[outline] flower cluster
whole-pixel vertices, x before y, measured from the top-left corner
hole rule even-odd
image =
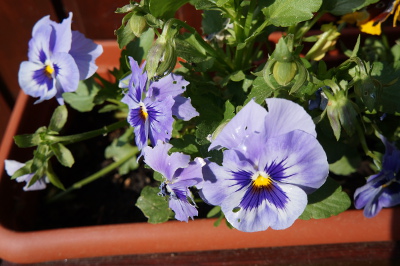
[[[119,69],[110,70],[111,80],[95,74],[97,67],[95,60],[102,54],[102,47],[78,32],[71,30],[72,12],[60,24],[45,16],[34,25],[29,43],[28,61],[22,62],[18,74],[20,87],[28,95],[38,98],[35,104],[55,98],[59,104],[48,124],[37,129],[34,133],[15,136],[18,147],[36,147],[32,159],[22,163],[12,160],[5,160],[6,172],[18,182],[25,182],[24,190],[48,189],[48,183],[65,191],[55,196],[54,201],[102,176],[110,176],[118,170],[118,178],[129,178],[137,172],[149,174],[135,204],[153,224],[174,218],[186,222],[201,214],[200,206],[211,205],[208,217],[225,218],[228,224],[241,231],[248,232],[289,228],[297,219],[326,218],[338,214],[351,207],[363,209],[366,217],[374,217],[384,208],[400,204],[400,151],[397,147],[400,141],[400,79],[400,44],[386,39],[371,39],[362,34],[334,63],[329,55],[344,35],[348,23],[356,23],[363,32],[379,35],[386,30],[382,26],[392,13],[395,27],[400,11],[400,1],[339,1],[297,0],[295,5],[288,1],[206,1],[190,1],[196,8],[204,11],[201,32],[174,16],[181,0],[131,2],[115,12],[125,14],[120,28],[115,31],[121,52]],[[106,167],[65,189],[59,168],[53,167],[54,162],[69,168],[75,164],[74,153],[68,146],[98,136],[110,136],[110,144],[105,148]],[[69,109],[90,113],[98,123],[104,123],[96,115],[108,112],[111,123],[89,131],[68,136],[67,122]],[[356,180],[362,186],[350,191],[342,191],[341,184],[335,179],[347,184]],[[279,38],[272,46],[273,30],[278,28],[285,33],[275,32]],[[367,165],[369,174],[361,175],[360,165]],[[328,23],[323,18],[326,13],[337,19]]]

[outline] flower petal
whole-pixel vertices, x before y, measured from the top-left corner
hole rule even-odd
[[[229,122],[222,130],[211,144],[208,150],[215,149],[219,149],[223,147],[230,149],[239,147],[242,143],[248,136],[254,132],[260,132],[263,128],[263,124],[259,121],[264,121],[267,115],[267,111],[262,107],[258,104],[252,100],[244,106]]]
[[[182,94],[186,90],[186,86],[190,83],[181,76],[172,73],[162,78],[157,81],[151,83],[149,87],[149,91],[148,96],[155,100],[156,99],[161,100],[167,97],[168,96],[172,96],[174,99],[174,97]]]
[[[95,60],[102,54],[103,50],[102,46],[95,43],[91,40],[87,38],[81,33],[77,31],[72,31],[72,43],[70,53],[74,59],[76,63],[79,70],[79,79],[84,80],[88,78],[93,75],[96,71],[98,67],[95,63]]]
[[[57,93],[56,97],[59,103],[59,104],[63,104],[62,93],[67,92],[73,92],[77,90],[79,82],[79,71],[77,66],[73,58],[70,54],[64,53],[58,53],[53,55],[51,59],[54,65],[56,75],[55,73]]]
[[[146,106],[148,114],[149,126],[149,137],[153,145],[155,145],[159,139],[166,142],[170,140],[172,131],[172,125],[174,120],[172,116],[172,108],[174,101],[170,95],[169,97],[160,102],[156,101],[151,103],[149,98],[145,98],[144,102]]]
[[[267,133],[267,138],[281,135],[289,132],[295,130],[301,130],[306,132],[316,137],[315,125],[310,115],[305,111],[303,107],[289,100],[276,98],[270,98],[266,100],[268,107],[268,114],[265,120],[265,129]]]
[[[244,152],[245,158],[252,158],[253,162],[262,170],[269,174],[272,179],[285,183],[297,185],[307,192],[307,194],[311,193],[324,184],[329,172],[329,166],[325,152],[316,138],[309,134],[299,130],[296,130],[289,133],[272,138],[266,139],[261,146],[258,138],[250,138],[242,145],[248,149]]]
[[[192,106],[190,98],[186,98],[181,96],[177,96],[175,97],[174,98],[174,104],[172,108],[172,115],[176,116],[179,119],[186,121],[188,121],[194,117],[199,115],[199,114],[193,106]]]
[[[143,148],[144,159],[145,163],[151,167],[151,168],[160,173],[171,182],[177,169],[189,166],[190,156],[182,153],[173,153],[170,155],[168,155],[168,151],[173,145],[166,143],[161,142],[163,141],[158,141],[156,146],[154,148],[148,147]]]
[[[55,96],[57,92],[55,82],[55,80],[46,76],[44,71],[45,65],[43,65],[28,61],[25,61],[21,63],[18,75],[19,84],[22,90],[28,95],[41,98],[34,103],[39,103],[43,101],[51,98]]]
[[[307,197],[305,192],[296,186],[288,184],[280,184],[275,184],[275,189],[278,189],[287,196],[287,200],[284,204],[284,206],[277,205],[275,202],[271,201],[273,190],[264,194],[258,195],[262,198],[258,199],[260,205],[249,208],[244,208],[237,204],[238,201],[242,202],[243,198],[238,197],[239,194],[233,193],[226,198],[221,206],[227,220],[237,229],[246,232],[253,232],[266,230],[269,227],[276,229],[284,229],[290,227],[294,222],[303,212],[307,204]]]
[[[45,64],[46,60],[50,58],[50,40],[49,40],[53,29],[52,29],[50,25],[44,25],[38,28],[37,27],[35,34],[29,42],[29,46],[28,55],[29,61],[37,63]]]
[[[208,204],[213,205],[221,205],[223,201],[227,196],[228,192],[226,188],[225,180],[231,177],[224,169],[224,168],[213,162],[205,161],[207,162],[205,166],[203,166],[202,171],[204,180],[201,184],[199,194],[204,201]]]
[[[67,53],[71,50],[72,36],[71,26],[72,20],[72,12],[70,12],[68,18],[64,19],[61,23],[57,23],[53,21],[50,20],[50,23],[54,30],[50,39],[50,50],[54,53]]]
[[[197,209],[186,200],[186,201],[175,198],[170,197],[169,203],[169,207],[175,212],[175,218],[180,221],[183,221],[188,222],[189,216],[192,220],[194,218],[193,217],[198,215],[198,213]]]

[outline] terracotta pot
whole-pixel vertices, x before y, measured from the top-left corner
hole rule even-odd
[[[0,257],[5,260],[17,263],[31,263],[57,260],[130,254],[217,250],[270,247],[326,244],[400,240],[400,231],[396,225],[400,220],[400,209],[385,209],[376,218],[370,219],[365,218],[360,211],[349,211],[328,219],[303,221],[298,219],[293,226],[285,230],[277,231],[269,229],[263,232],[253,233],[244,233],[233,229],[229,229],[224,225],[217,227],[213,226],[214,219],[197,219],[188,223],[173,221],[157,225],[145,223],[138,223],[60,229],[26,232],[17,230],[24,224],[29,223],[29,218],[35,210],[34,206],[28,207],[27,203],[36,196],[34,192],[22,192],[21,188],[15,181],[11,181],[4,171],[4,159],[10,158],[22,161],[27,160],[31,155],[31,151],[26,154],[17,154],[18,150],[26,153],[26,149],[18,149],[13,143],[13,136],[17,134],[31,132],[39,126],[28,123],[34,121],[41,125],[47,125],[50,114],[45,109],[55,107],[50,103],[43,103],[39,105],[33,105],[31,100],[24,93],[20,93],[14,109],[1,146],[0,161]],[[115,42],[101,42],[105,50],[105,54],[96,61],[100,66],[99,73],[107,77],[107,70],[118,63],[117,49]],[[21,197],[25,202],[14,200]],[[113,56],[109,60],[108,55]]]

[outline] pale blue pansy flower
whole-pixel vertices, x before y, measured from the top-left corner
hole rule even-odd
[[[189,83],[180,75],[170,74],[157,81],[148,81],[147,74],[144,70],[144,64],[141,68],[133,58],[129,57],[130,64],[132,73],[120,81],[119,86],[122,88],[129,88],[121,101],[128,105],[129,109],[127,120],[134,129],[136,144],[140,150],[147,145],[149,139],[154,146],[158,140],[167,142],[171,139],[172,125],[174,120],[173,116],[183,120],[187,121],[194,117],[199,115],[192,105],[190,99],[182,96],[182,94],[186,89],[186,87]]]
[[[198,215],[198,212],[189,188],[197,185],[203,181],[202,174],[202,168],[205,163],[203,159],[197,157],[194,161],[190,161],[190,156],[185,154],[176,152],[168,156],[168,152],[172,146],[171,144],[165,143],[159,140],[154,148],[148,146],[143,149],[145,163],[164,177],[164,180],[160,187],[160,195],[168,197],[169,206],[175,213],[175,218],[180,221],[188,221],[189,217],[193,220],[193,217]]]
[[[284,229],[292,225],[297,218],[302,214],[307,204],[307,194],[311,193],[320,187],[326,180],[329,169],[326,154],[316,138],[315,126],[311,118],[302,107],[290,101],[282,99],[266,99],[268,111],[253,101],[244,106],[239,112],[222,130],[215,138],[209,148],[224,148],[222,166],[214,163],[208,163],[204,168],[201,196],[207,203],[220,206],[228,222],[240,231],[252,232],[265,230],[269,227],[276,229]]]
[[[29,191],[42,190],[46,188],[46,183],[50,183],[47,177],[45,176],[37,180],[36,182],[29,186],[30,182],[34,175],[34,173],[30,174],[23,175],[21,176],[16,178],[17,183],[18,182],[26,182],[26,184],[23,189],[25,191]],[[5,169],[8,175],[11,176],[18,170],[24,166],[24,164],[14,160],[5,160]]]
[[[72,13],[70,13],[68,18],[59,23],[50,20],[49,16],[45,16],[36,23],[32,32],[32,38],[29,42],[28,60],[21,63],[18,75],[19,84],[24,92],[30,96],[40,98],[34,103],[38,103],[55,97],[60,104],[64,103],[62,96],[64,92],[74,92],[78,87],[79,80],[85,80],[94,74],[97,69],[95,62],[96,58],[103,52],[102,46],[95,44],[92,40],[85,38],[83,34],[71,30]]]
[[[383,207],[391,207],[400,204],[400,152],[394,144],[389,142],[383,135],[381,137],[386,149],[383,159],[382,168],[379,173],[369,177],[366,184],[355,191],[354,198],[354,204],[357,209],[361,209],[364,208],[364,217],[371,218],[377,215]]]

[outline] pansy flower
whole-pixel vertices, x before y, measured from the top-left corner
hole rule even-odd
[[[393,27],[396,27],[397,21],[399,18],[400,10],[399,6],[400,0],[381,0],[374,4],[368,6],[368,7],[356,12],[344,15],[338,23],[345,22],[353,24],[355,23],[359,26],[361,31],[369,34],[376,35],[380,35],[382,31],[381,29],[381,25],[390,15],[394,14],[393,21]]]
[[[224,148],[222,166],[210,162],[204,168],[203,176],[205,181],[201,190],[201,196],[207,203],[220,206],[228,222],[240,231],[252,232],[265,230],[269,227],[276,229],[284,229],[292,225],[295,220],[302,214],[307,204],[307,194],[311,193],[320,187],[326,180],[328,173],[328,164],[326,154],[316,138],[315,126],[311,118],[302,107],[290,101],[282,99],[266,99],[268,111],[253,101],[244,106],[232,120],[225,126],[212,143],[210,148]]]
[[[50,183],[47,177],[45,176],[36,181],[35,183],[30,186],[29,185],[35,173],[30,173],[32,174],[23,175],[19,177],[15,178],[17,182],[26,182],[26,184],[23,189],[25,191],[29,191],[42,190],[46,188],[46,183]],[[24,166],[24,164],[14,160],[5,160],[5,169],[8,175],[11,176],[18,170]]]
[[[39,103],[45,100],[55,97],[60,104],[64,103],[62,93],[75,91],[78,87],[79,80],[83,80],[88,78],[93,75],[97,68],[95,64],[95,60],[103,51],[102,46],[95,44],[92,40],[85,38],[83,34],[71,30],[72,13],[70,13],[68,18],[59,23],[50,20],[49,16],[45,16],[36,23],[32,32],[32,38],[29,43],[28,60],[21,63],[18,75],[19,83],[23,91],[30,96],[40,98],[34,103]]]
[[[141,68],[133,58],[129,57],[132,74],[121,80],[119,84],[120,88],[128,88],[127,92],[121,101],[127,104],[129,108],[128,121],[130,125],[134,128],[136,144],[140,150],[147,145],[149,139],[154,146],[158,140],[167,142],[171,139],[172,125],[174,120],[173,115],[180,119],[187,121],[196,116],[198,116],[198,112],[194,109],[189,98],[181,96],[189,83],[180,75],[170,74],[157,81],[149,81],[143,65]]]
[[[198,184],[203,181],[202,174],[202,167],[204,164],[204,160],[200,158],[196,158],[195,160],[190,162],[190,156],[178,152],[168,155],[168,152],[172,145],[159,140],[154,148],[146,147],[143,150],[145,163],[164,177],[164,181],[160,187],[160,195],[169,197],[169,206],[175,213],[175,218],[180,221],[188,221],[189,217],[193,220],[193,217],[198,215],[198,213],[189,188]]]
[[[383,158],[382,170],[377,174],[369,177],[366,184],[355,191],[354,198],[355,208],[360,209],[364,208],[364,217],[371,218],[377,215],[383,207],[391,207],[400,204],[400,182],[399,178],[400,168],[400,152],[393,143],[390,143],[385,137],[381,136],[381,138],[386,148]]]

